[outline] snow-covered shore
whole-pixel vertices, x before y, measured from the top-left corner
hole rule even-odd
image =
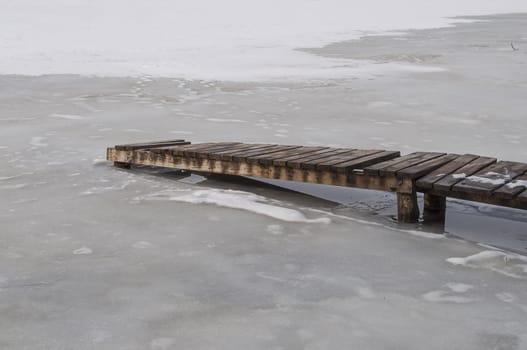
[[[50,0],[45,2],[30,0],[3,1],[0,13],[0,74],[79,74],[105,76],[132,76],[149,75],[192,79],[245,81],[250,80],[298,80],[328,78],[344,78],[372,71],[418,69],[410,64],[396,64],[374,65],[370,62],[336,58],[319,57],[295,50],[296,48],[319,47],[334,42],[359,38],[363,35],[389,31],[442,27],[463,20],[446,17],[461,15],[477,15],[527,11],[527,2],[519,0],[447,0],[432,2],[413,0],[390,1],[386,0],[359,1],[337,0],[316,1],[304,0],[269,1],[215,0],[180,1],[74,0]],[[427,71],[434,71],[433,67],[427,67]]]

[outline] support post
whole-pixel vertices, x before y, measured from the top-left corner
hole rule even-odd
[[[423,214],[425,222],[434,222],[439,223],[443,225],[445,224],[446,208],[446,197],[444,196],[433,195],[425,192],[424,197],[424,212]]]
[[[418,222],[419,218],[419,210],[417,202],[417,196],[415,190],[410,193],[405,193],[397,192],[397,207],[398,221],[401,223],[414,223]]]
[[[131,164],[129,163],[124,162],[114,161],[114,166],[120,168],[126,169],[130,169],[131,168]]]

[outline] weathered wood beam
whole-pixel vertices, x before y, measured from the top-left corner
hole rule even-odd
[[[413,193],[413,186],[411,181],[398,179],[394,176],[379,177],[360,174],[348,174],[331,171],[323,171],[315,169],[290,168],[285,166],[265,165],[258,163],[252,163],[224,160],[197,158],[180,156],[167,153],[158,153],[145,150],[128,151],[109,148],[107,152],[107,159],[119,163],[128,163],[190,170],[210,173],[268,178],[274,179],[350,187],[358,187],[367,189],[407,193]]]
[[[444,225],[445,221],[446,209],[446,196],[441,196],[435,195],[428,193],[424,193],[424,205],[423,218],[425,222],[436,222],[440,223]]]

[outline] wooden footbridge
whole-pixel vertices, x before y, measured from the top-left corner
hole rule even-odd
[[[468,154],[461,155],[432,152],[417,152],[402,156],[396,151],[319,147],[292,146],[271,144],[253,144],[233,142],[221,142],[192,144],[183,140],[165,141],[120,145],[107,149],[107,159],[114,162],[115,166],[126,167],[135,164],[173,168],[210,173],[257,177],[396,192],[398,208],[398,218],[400,222],[416,222],[420,218],[416,192],[424,192],[424,221],[445,221],[446,197],[450,197],[527,210],[527,164],[507,161],[499,161],[495,158]]]

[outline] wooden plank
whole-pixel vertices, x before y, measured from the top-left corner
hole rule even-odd
[[[216,152],[226,151],[231,149],[236,146],[242,144],[240,143],[236,143],[234,144],[220,144],[216,146],[197,150],[195,152],[194,157],[201,158],[208,158],[212,159],[212,156],[216,154]]]
[[[177,151],[177,154],[182,156],[189,157],[197,157],[198,152],[202,153],[208,151],[212,151],[215,149],[237,144],[238,143],[219,143],[215,142],[217,143],[205,144],[197,145],[197,147],[191,148],[193,147],[186,148],[182,150],[182,152]]]
[[[454,154],[447,154],[421,163],[402,169],[397,172],[397,177],[404,177],[414,179],[421,177],[440,167],[445,164],[450,162],[456,159],[460,155]]]
[[[175,150],[179,149],[179,147],[188,146],[194,146],[189,142],[187,143],[182,143],[184,144],[165,146],[152,148],[148,148],[148,151],[158,153],[170,153]],[[137,150],[141,150],[143,149],[139,149]]]
[[[417,152],[410,154],[382,162],[373,164],[364,168],[364,174],[370,175],[373,176],[378,176],[379,174],[379,170],[388,166],[394,165],[402,162],[409,159],[413,159],[418,157],[423,154],[425,153],[423,152]]]
[[[511,199],[522,192],[527,188],[527,173],[522,175],[515,178],[510,182],[498,188],[493,192],[493,196],[500,198],[507,199]]]
[[[117,145],[116,144],[115,149],[120,150],[126,150],[130,151],[134,150],[150,148],[170,146],[175,145],[179,145],[190,144],[190,142],[186,142],[186,141],[182,139],[178,139],[176,140],[156,141],[152,142],[148,142],[128,144]]]
[[[337,158],[340,157],[353,157],[352,154],[357,150],[348,148],[341,151],[338,151],[327,153],[324,157],[307,160],[302,161],[301,169],[318,169],[318,165],[326,162],[330,162],[339,159],[341,163],[347,159],[345,158]],[[330,167],[328,166],[326,169]]]
[[[383,176],[392,175],[397,175],[398,172],[406,168],[415,166],[424,162],[446,155],[443,153],[431,152],[427,152],[417,157],[410,159],[405,160],[401,162],[379,169],[379,175]]]
[[[240,153],[232,155],[232,160],[235,161],[244,161],[249,157],[258,156],[258,155],[271,153],[283,150],[284,146],[282,145],[269,145],[268,147],[264,147],[253,150],[246,152],[238,152]]]
[[[312,151],[304,154],[302,154],[286,157],[281,158],[273,161],[273,164],[277,166],[286,166],[290,162],[301,159],[305,159],[314,157],[318,157],[322,155],[327,153],[334,152],[335,148],[323,147],[322,146],[319,150],[318,148],[320,147],[312,147],[313,149]],[[311,148],[309,147],[304,147],[307,148]]]
[[[252,149],[260,147],[268,146],[270,144],[259,144],[245,143],[241,143],[241,144],[234,146],[229,149],[213,152],[215,153],[211,155],[211,159],[221,160],[224,155],[227,159],[225,160],[232,160],[227,157],[231,154],[242,151],[246,151]]]
[[[518,194],[516,198],[520,203],[524,204],[527,209],[527,189],[525,190],[519,194]]]
[[[511,181],[511,180],[527,171],[527,164],[514,162],[502,161],[482,169],[473,175],[467,177],[457,184],[452,187],[452,191],[462,192],[463,193],[491,195],[494,190]]]
[[[525,191],[519,195],[511,199],[504,199],[494,196],[486,194],[472,194],[453,191],[447,192],[438,192],[432,189],[431,192],[427,192],[435,195],[442,196],[447,196],[450,198],[456,198],[464,200],[495,205],[513,208],[522,209],[527,209],[527,201],[520,201],[519,196],[523,194]]]
[[[234,150],[231,152],[220,153],[220,159],[223,160],[233,161],[233,157],[242,155],[248,152],[268,148],[274,146],[278,146],[275,144],[255,144],[250,147],[238,150]]]
[[[326,171],[331,170],[331,166],[341,163],[358,159],[367,156],[383,152],[383,150],[354,150],[349,153],[340,154],[326,159],[320,163],[316,164],[316,169]]]
[[[232,147],[237,145],[241,143],[233,142],[213,142],[215,143],[205,144],[198,144],[196,148],[195,149],[191,148],[187,148],[186,151],[191,151],[196,150],[194,151],[204,152],[208,150],[210,150],[227,147]]]
[[[406,162],[408,161],[417,160],[427,154],[426,152],[415,152],[410,154],[397,158],[392,159],[387,161],[371,165],[365,168],[364,169],[364,173],[370,175],[380,175],[380,170],[386,168],[395,166],[400,163]]]
[[[207,145],[211,145],[208,143],[205,144],[203,143],[199,144],[190,144],[176,145],[151,148],[147,149],[151,152],[158,153],[172,154],[177,155],[183,155],[184,150],[191,149],[197,149],[205,147]]]
[[[305,156],[307,157],[300,158],[286,162],[288,167],[307,169],[315,169],[318,162],[328,158],[339,154],[348,153],[352,150],[348,149],[341,149],[337,148],[330,151],[331,152],[326,152],[315,155]]]
[[[268,150],[268,152],[246,157],[246,161],[250,164],[258,163],[259,161],[268,156],[272,156],[275,153],[282,153],[287,151],[301,148],[301,146],[277,146],[276,148],[272,150]]]
[[[347,151],[345,152],[341,152],[333,154],[328,153],[327,156],[324,157],[302,162],[302,166],[301,167],[305,169],[318,169],[319,165],[327,162],[330,163],[333,161],[340,160],[341,163],[347,159],[342,157],[348,157],[352,158],[354,153],[358,150],[354,149],[347,149]]]
[[[434,183],[440,180],[446,176],[456,171],[479,157],[476,155],[466,154],[457,158],[426,175],[418,179],[416,182],[417,188],[423,190],[428,189],[432,189]]]
[[[462,167],[458,169],[454,172],[447,175],[440,180],[434,183],[433,186],[434,191],[447,192],[451,190],[452,186],[463,180],[467,176],[472,175],[482,169],[496,162],[497,160],[496,158],[484,157],[479,157]]]
[[[400,151],[384,151],[383,152],[372,154],[372,155],[336,164],[331,166],[331,169],[339,173],[349,173],[357,169],[363,170],[362,169],[371,165],[389,160],[400,157]]]
[[[275,160],[279,160],[297,156],[301,157],[300,156],[311,153],[318,150],[324,149],[324,147],[300,147],[292,149],[274,153],[270,155],[263,155],[253,157],[257,158],[261,164],[265,165],[269,165],[273,164]]]
[[[273,144],[268,144],[266,145],[252,148],[235,152],[231,154],[222,156],[222,160],[229,160],[234,162],[235,158],[240,159],[244,159],[244,157],[243,156],[249,153],[254,153],[259,154],[257,152],[272,148],[277,146],[279,145]]]
[[[195,144],[185,145],[173,147],[166,148],[171,152],[169,153],[175,155],[179,156],[183,156],[185,151],[188,150],[196,150],[202,148],[209,147],[209,146],[217,144],[218,143],[199,143]]]

